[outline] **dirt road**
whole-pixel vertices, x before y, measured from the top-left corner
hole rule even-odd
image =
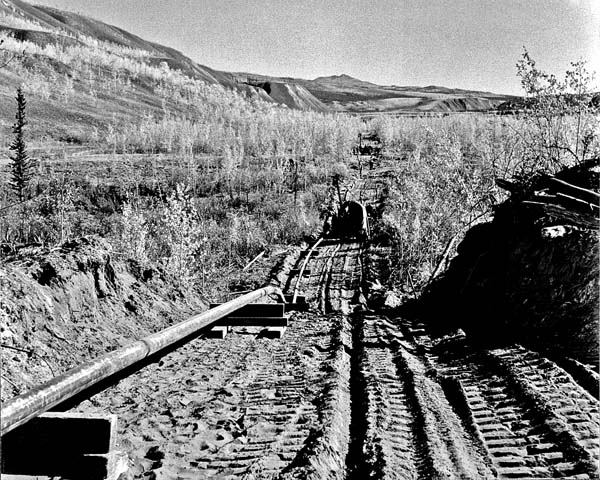
[[[199,337],[78,406],[77,411],[117,414],[119,421],[118,446],[129,467],[122,479],[285,478],[308,479],[531,479],[544,478],[587,479],[598,478],[600,416],[598,400],[586,374],[573,376],[550,360],[517,345],[495,350],[478,350],[465,339],[449,347],[431,338],[426,325],[367,310],[364,298],[365,288],[389,267],[384,247],[366,247],[354,241],[327,240],[306,251],[287,262],[280,276],[284,293],[305,296],[309,310],[292,313],[283,339],[262,338],[258,329],[236,328],[222,340]],[[364,188],[367,197],[377,198],[377,188]]]
[[[131,466],[124,478],[190,479],[205,478],[379,478],[383,479],[470,478],[595,478],[598,455],[598,401],[556,364],[519,346],[500,350],[474,352],[467,349],[440,355],[423,325],[362,311],[361,300],[362,251],[360,244],[328,242],[316,249],[308,262],[299,289],[311,306],[308,312],[293,312],[283,339],[261,339],[258,330],[237,328],[222,341],[200,337],[80,405],[78,411],[116,413],[119,419],[119,446]],[[304,255],[287,274],[286,292],[293,292]]]

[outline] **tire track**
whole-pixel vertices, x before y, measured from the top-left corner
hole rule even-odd
[[[362,322],[355,328],[362,333],[357,339],[361,346],[359,365],[360,386],[364,393],[364,400],[358,415],[364,416],[363,433],[364,437],[360,440],[356,459],[362,459],[362,466],[357,462],[352,465],[354,478],[417,479],[423,470],[423,459],[419,457],[419,447],[414,432],[416,428],[414,414],[409,405],[406,385],[399,376],[386,333],[382,334],[378,316],[365,315]]]
[[[492,360],[497,357],[514,362],[514,352],[507,350],[486,354],[485,352],[455,359],[443,359],[434,355],[429,355],[429,359],[443,375],[455,378],[475,428],[491,457],[499,478],[589,478],[593,469],[575,453],[569,437],[565,439],[563,433],[556,430],[556,425],[548,419],[548,414],[541,405],[526,398],[506,372],[496,366]],[[565,395],[562,390],[557,396]]]
[[[359,344],[359,366],[356,377],[363,391],[361,408],[354,411],[356,417],[365,419],[353,431],[354,445],[350,455],[360,460],[351,460],[350,479],[368,478],[391,479],[457,478],[468,479],[493,478],[493,471],[477,443],[463,427],[461,420],[452,408],[439,381],[434,377],[428,363],[414,354],[416,346],[410,343],[400,330],[400,326],[391,322],[381,315],[363,314],[357,325],[363,336],[355,336],[355,344]]]

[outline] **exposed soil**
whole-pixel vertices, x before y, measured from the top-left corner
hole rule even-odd
[[[39,248],[22,249],[15,255],[0,263],[0,331],[2,362],[2,400],[10,398],[79,364],[83,361],[123,346],[150,333],[165,328],[207,307],[198,292],[182,292],[173,287],[173,282],[156,269],[145,269],[133,262],[124,263],[112,261],[109,245],[100,239],[89,238],[66,244],[50,251]],[[31,353],[13,349],[18,348]]]
[[[74,410],[89,413],[115,413],[118,418],[116,463],[121,479],[243,478],[248,479],[415,479],[560,478],[581,480],[598,478],[600,416],[597,387],[598,375],[582,363],[563,359],[558,363],[512,341],[501,347],[481,348],[479,335],[445,328],[446,337],[440,338],[438,324],[393,315],[393,299],[381,286],[390,270],[385,248],[332,239],[320,244],[306,261],[310,246],[261,260],[231,284],[238,289],[259,287],[258,279],[268,277],[287,294],[304,296],[308,309],[290,313],[288,329],[282,339],[266,339],[260,329],[236,327],[221,341],[202,335],[149,363],[105,390],[88,395]],[[47,253],[24,252],[1,267],[3,343],[22,341],[42,352],[52,368],[64,369],[203,308],[198,296],[174,291],[159,273],[112,261],[104,243],[92,239]],[[3,375],[16,385],[6,392],[6,398],[27,388],[23,378],[33,384],[51,376],[39,374],[41,359],[3,348]],[[60,347],[70,355],[55,354]],[[73,309],[88,314],[74,316]]]

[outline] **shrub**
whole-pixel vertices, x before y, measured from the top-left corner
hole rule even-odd
[[[591,101],[593,76],[587,70],[585,62],[581,61],[571,63],[571,70],[567,71],[563,80],[538,68],[526,49],[525,49],[521,59],[517,64],[517,70],[525,95],[525,111],[523,117],[525,128],[514,133],[520,134],[523,144],[523,155],[516,174],[521,181],[527,183],[529,178],[544,173],[553,174],[565,167],[575,165],[595,156],[600,152],[598,109]]]
[[[205,240],[202,236],[198,214],[189,188],[183,184],[178,184],[175,189],[169,196],[163,209],[162,226],[162,239],[166,254],[162,260],[166,271],[182,286],[194,284],[198,267],[196,258],[201,255],[202,245]]]

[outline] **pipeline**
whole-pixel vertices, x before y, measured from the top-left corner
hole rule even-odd
[[[265,296],[273,294],[283,297],[280,289],[274,286],[266,286],[199,314],[159,332],[150,335],[128,346],[80,365],[22,395],[12,398],[2,405],[0,416],[0,436],[5,434],[24,423],[97,383],[187,337],[212,324],[242,307]]]

